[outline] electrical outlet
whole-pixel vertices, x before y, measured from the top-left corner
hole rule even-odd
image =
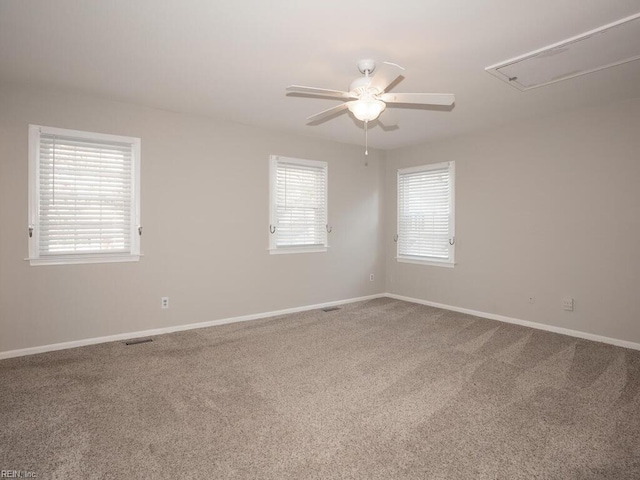
[[[573,311],[574,307],[574,299],[572,298],[564,298],[562,304],[563,310],[566,311]]]
[[[168,309],[169,307],[169,297],[161,297],[161,308],[164,309]]]
[[[371,273],[369,279],[370,281],[374,281],[374,275],[375,274]]]
[[[528,303],[533,304],[535,304],[536,300],[535,296],[531,295],[528,298]]]

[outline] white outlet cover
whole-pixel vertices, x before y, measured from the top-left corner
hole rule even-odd
[[[573,311],[574,307],[574,302],[573,298],[567,298],[563,299],[563,310],[568,311]]]

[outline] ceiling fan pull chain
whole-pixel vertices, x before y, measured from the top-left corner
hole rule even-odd
[[[368,156],[368,121],[365,121],[364,123],[365,137],[365,155]]]

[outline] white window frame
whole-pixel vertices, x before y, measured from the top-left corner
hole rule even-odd
[[[139,138],[89,132],[36,125],[29,125],[29,146],[28,185],[29,195],[28,199],[29,223],[29,260],[31,266],[123,262],[137,261],[141,258],[140,247],[141,226],[140,221],[140,157],[141,143]],[[40,183],[39,177],[40,151],[40,134],[48,134],[65,136],[98,141],[107,141],[131,144],[132,164],[131,180],[132,184],[130,248],[130,253],[98,253],[84,254],[80,253],[45,256],[40,256],[39,245],[39,205]]]
[[[276,254],[318,253],[327,252],[329,247],[328,240],[328,234],[325,229],[324,238],[324,244],[320,245],[298,246],[278,246],[276,243],[277,236],[270,231],[274,226],[277,230],[276,203],[276,181],[277,165],[279,161],[305,166],[320,167],[324,169],[325,175],[325,217],[328,221],[329,210],[328,199],[328,165],[326,161],[309,160],[272,155],[270,156],[269,177],[269,220],[270,224],[269,241],[269,254]]]
[[[398,169],[396,186],[397,190],[397,225],[396,232],[400,233],[400,214],[401,210],[400,195],[400,178],[402,174],[420,172],[438,169],[445,167],[449,168],[450,188],[450,193],[449,203],[450,207],[449,220],[449,258],[445,260],[429,257],[414,256],[401,254],[399,250],[400,244],[396,236],[396,262],[453,268],[455,265],[455,167],[455,161],[450,161],[424,165],[420,166]]]

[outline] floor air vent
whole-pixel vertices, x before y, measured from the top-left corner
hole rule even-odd
[[[340,307],[328,307],[321,310],[324,312],[330,312],[340,310]]]
[[[128,340],[124,343],[128,346],[131,345],[135,345],[139,344],[152,342],[154,340],[151,338],[139,338],[135,339]]]
[[[640,59],[640,13],[579,35],[486,68],[487,72],[521,91],[536,88]]]

